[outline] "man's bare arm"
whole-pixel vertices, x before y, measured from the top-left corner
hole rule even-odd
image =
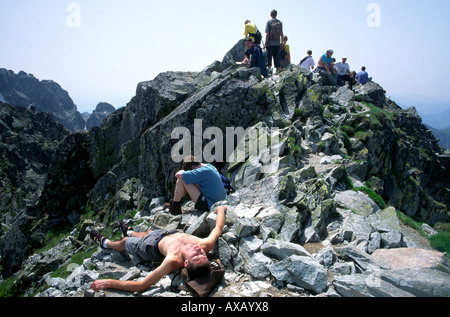
[[[153,285],[157,283],[161,278],[175,270],[179,268],[176,263],[176,261],[168,258],[166,258],[161,264],[160,266],[150,273],[147,277],[140,281],[124,281],[108,279],[102,280],[97,280],[91,284],[91,288],[97,292],[104,289],[116,289],[131,292],[143,292]]]
[[[203,245],[202,247],[206,253],[213,249],[215,244],[217,240],[221,235],[223,231],[223,229],[225,225],[225,214],[227,207],[223,206],[219,206],[215,211],[215,212],[217,216],[216,221],[216,225],[215,227],[207,238],[203,240]]]
[[[183,179],[183,172],[185,171],[181,170],[179,171],[175,174],[175,177],[178,179]]]

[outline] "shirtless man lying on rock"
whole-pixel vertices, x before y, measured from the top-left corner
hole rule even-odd
[[[110,249],[119,252],[126,252],[136,258],[137,262],[142,261],[146,261],[154,263],[161,263],[157,268],[141,281],[124,281],[108,279],[94,281],[90,287],[95,291],[99,291],[105,289],[115,289],[132,292],[143,292],[156,283],[167,274],[184,267],[188,270],[189,274],[192,278],[209,274],[211,268],[207,257],[207,253],[214,248],[216,242],[221,235],[225,224],[225,218],[226,206],[219,206],[214,212],[216,215],[216,225],[208,237],[203,239],[174,230],[172,231],[159,230],[143,232],[136,232],[121,222],[121,231],[125,237],[120,241],[111,241],[107,239],[98,231],[92,230],[90,234],[95,243],[105,249]]]

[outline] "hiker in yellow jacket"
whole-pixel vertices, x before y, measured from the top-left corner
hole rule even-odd
[[[251,38],[253,43],[257,45],[260,45],[261,43],[261,35],[258,30],[256,26],[249,20],[245,20],[245,26],[244,33],[245,37],[249,37]]]
[[[280,63],[282,68],[284,68],[288,67],[291,63],[290,47],[288,43],[287,45],[288,37],[285,35],[283,38],[283,45],[282,49],[280,53]]]

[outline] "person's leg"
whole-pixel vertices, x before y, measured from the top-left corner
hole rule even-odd
[[[144,238],[150,234],[151,230],[148,231],[144,232],[137,232],[133,231],[130,236],[131,237],[140,238]]]
[[[337,80],[337,74],[333,73],[332,74],[329,78],[330,83],[332,86],[336,86],[338,85]]]
[[[119,241],[114,241],[106,240],[106,247],[109,249],[119,252],[124,252],[125,250],[125,243],[127,239],[128,238],[125,238]]]
[[[342,80],[343,77],[338,74],[337,77],[337,82],[338,86],[343,86],[344,84]]]
[[[273,47],[274,63],[275,67],[277,71],[277,72],[281,71],[281,64],[280,60],[281,56],[281,48],[276,46]]]
[[[107,248],[118,252],[122,252],[126,251],[125,244],[126,246],[126,241],[129,237],[126,237],[119,241],[112,241],[108,239],[104,238],[106,240],[102,241],[102,245]],[[149,231],[143,232],[134,232],[136,231],[131,232],[131,233],[130,237],[139,238],[144,238],[148,236],[151,231],[150,229]]]
[[[271,46],[267,46],[266,48],[267,54],[267,68],[270,69],[272,68],[272,64],[273,54],[272,48]]]
[[[187,193],[188,194],[193,202],[196,203],[201,193],[201,192],[197,185],[195,184],[191,184],[187,185],[182,179],[178,179],[176,183],[176,184],[173,201],[176,202],[181,202],[181,201]]]

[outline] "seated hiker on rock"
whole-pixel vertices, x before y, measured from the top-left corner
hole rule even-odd
[[[145,261],[161,264],[141,281],[124,281],[108,279],[95,281],[91,284],[91,288],[95,291],[106,289],[116,289],[131,292],[143,292],[156,283],[162,278],[173,271],[183,268],[186,268],[191,278],[208,277],[211,269],[207,253],[213,249],[224,228],[226,207],[222,205],[215,210],[216,216],[216,225],[208,237],[203,239],[187,234],[175,230],[171,231],[159,230],[143,232],[136,232],[131,228],[127,227],[122,221],[120,224],[120,229],[125,237],[120,241],[110,241],[97,231],[93,230],[90,233],[91,238],[100,246],[105,249],[110,249],[119,252],[126,252],[134,257],[134,261],[138,263]]]
[[[245,64],[250,64],[250,68],[255,67],[259,67],[261,71],[261,75],[265,77],[268,77],[268,71],[266,63],[264,54],[260,46],[259,45],[255,45],[250,37],[246,37],[244,40],[244,46],[245,46],[247,50],[245,53],[246,57],[242,63]]]
[[[361,69],[361,70],[358,74],[357,72],[356,78],[360,84],[364,85],[371,80],[371,79],[366,71],[366,67],[363,66]]]
[[[219,201],[226,199],[227,195],[220,175],[216,168],[212,165],[199,162],[194,156],[187,156],[182,163],[182,170],[178,171],[175,176],[177,180],[173,199],[170,203],[169,207],[169,211],[171,214],[178,215],[182,213],[181,207],[183,198],[188,194],[191,199],[195,204],[195,209],[202,211],[209,211],[212,205]]]
[[[337,82],[339,86],[344,86],[347,82],[349,86],[349,89],[352,89],[353,85],[353,81],[351,80],[350,73],[350,67],[348,63],[347,62],[347,58],[348,57],[344,56],[342,58],[342,62],[335,63],[334,68],[336,69],[337,73]]]
[[[306,55],[304,56],[303,56],[298,65],[311,71],[314,69],[315,64],[314,60],[312,56],[312,51],[310,50],[308,50]]]
[[[316,71],[317,72],[322,76],[327,79],[329,84],[333,86],[337,86],[337,73],[333,65],[333,61],[332,56],[334,52],[332,49],[328,49],[326,53],[322,55],[318,62],[318,65]]]

